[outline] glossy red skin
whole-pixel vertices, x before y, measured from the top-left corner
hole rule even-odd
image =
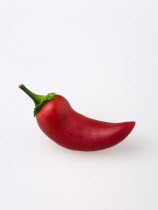
[[[111,147],[117,144],[126,138],[135,126],[135,122],[111,123],[95,120],[82,115],[73,110],[69,103],[63,96],[59,95],[55,95],[54,99],[47,102],[38,113],[36,116],[37,121],[39,126],[46,135],[60,145],[69,149],[83,151],[94,151],[101,150],[106,148]]]

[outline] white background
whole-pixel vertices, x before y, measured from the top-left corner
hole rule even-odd
[[[158,204],[158,134],[158,60],[158,4],[156,0],[119,0],[106,1],[102,0],[82,0],[78,1],[70,0],[26,0],[2,0],[0,4],[0,91],[1,95],[0,112],[0,210],[134,210],[158,210]],[[89,153],[72,151],[62,148],[46,137],[39,128],[33,115],[33,103],[17,86],[22,83],[38,94],[46,94],[53,91],[66,97],[74,109],[85,115],[99,120],[117,122],[135,120],[137,123],[135,128],[127,139],[115,147],[102,151]]]

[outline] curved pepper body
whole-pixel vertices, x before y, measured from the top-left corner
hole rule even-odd
[[[82,115],[73,110],[69,103],[63,96],[59,95],[55,95],[54,99],[47,102],[36,115],[36,118],[39,126],[46,135],[60,145],[69,149],[83,151],[95,151],[104,149],[113,146],[117,144],[126,138],[135,126],[135,122],[112,123],[95,120]]]

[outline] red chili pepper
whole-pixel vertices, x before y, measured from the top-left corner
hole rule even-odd
[[[51,93],[45,96],[37,95],[28,90],[22,83],[19,87],[28,95],[32,98],[35,104],[34,115],[35,115],[39,126],[44,133],[50,138],[60,145],[69,149],[75,150],[86,151],[94,151],[104,149],[113,146],[117,144],[126,138],[135,126],[135,122],[131,121],[132,122],[113,123],[105,122],[92,119],[82,115],[73,110],[69,103],[63,96],[55,94],[56,93]]]

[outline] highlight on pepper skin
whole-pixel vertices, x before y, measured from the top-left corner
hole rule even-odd
[[[18,86],[33,100],[35,104],[34,115],[36,118],[38,124],[41,129],[47,136],[58,144],[66,148],[74,150],[85,151],[95,151],[105,149],[113,146],[119,143],[125,139],[131,132],[135,126],[135,122],[133,121],[117,123],[113,123],[105,122],[89,118],[75,111],[71,106],[67,99],[60,95],[54,93],[50,93],[46,95],[39,95],[35,94],[29,90],[22,84]]]

